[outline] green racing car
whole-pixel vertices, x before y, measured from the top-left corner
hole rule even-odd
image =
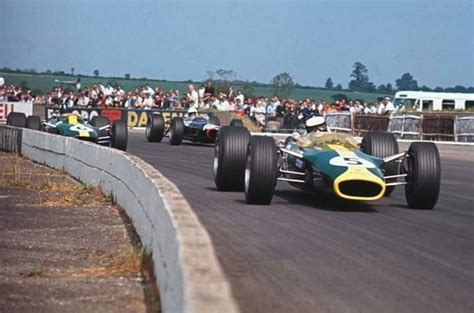
[[[24,113],[12,112],[7,118],[7,124],[12,126],[21,127],[62,135],[96,143],[102,145],[110,146],[120,150],[126,151],[127,147],[128,132],[127,127],[125,122],[120,120],[116,121],[111,124],[106,117],[98,116],[93,117],[90,122],[86,122],[78,115],[71,113],[56,115],[42,122],[39,116],[30,116],[26,117]]]
[[[314,130],[303,136],[295,134],[282,142],[276,140],[269,136],[252,136],[244,127],[234,128],[223,126],[217,137],[214,156],[214,181],[219,191],[244,190],[246,203],[267,205],[271,203],[278,181],[285,181],[303,190],[315,191],[323,189],[331,191],[336,197],[352,201],[374,201],[390,195],[394,188],[401,185],[405,186],[405,196],[409,207],[416,209],[432,209],[437,203],[440,187],[441,170],[439,153],[435,144],[428,142],[413,142],[407,151],[399,152],[398,144],[393,134],[384,132],[369,132],[364,136],[360,145],[351,135]],[[314,126],[324,125],[324,118],[318,117],[309,122]]]

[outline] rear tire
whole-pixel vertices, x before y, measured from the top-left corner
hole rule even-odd
[[[161,114],[152,114],[150,115],[149,115],[146,127],[146,137],[149,142],[161,142],[163,138],[165,129],[165,125],[163,117]]]
[[[40,117],[32,115],[32,116],[27,117],[26,122],[26,128],[39,131],[42,129],[42,125]]]
[[[244,184],[247,148],[250,138],[250,133],[246,128],[241,127],[222,126],[216,139],[216,144],[214,152],[214,179],[216,187],[220,191],[244,191]]]
[[[209,123],[212,124],[219,126],[221,125],[220,122],[219,118],[216,116],[211,116],[209,119]]]
[[[244,125],[242,121],[243,120],[237,119],[232,119],[230,123],[230,126],[235,127],[244,127]]]
[[[249,204],[254,204],[269,205],[272,200],[277,180],[278,159],[277,148],[274,141],[271,137],[255,136],[250,138],[250,142],[248,147],[247,154],[245,176],[245,192],[246,202]]]
[[[128,132],[126,124],[124,121],[118,120],[113,123],[111,129],[111,146],[114,148],[124,151],[126,151],[127,147],[128,136]]]
[[[171,122],[169,136],[169,141],[171,145],[180,145],[182,141],[184,134],[184,126],[183,119],[181,118],[174,118]]]
[[[368,132],[363,137],[360,150],[365,153],[377,157],[382,158],[393,155],[399,153],[399,149],[398,144],[395,137],[392,133],[384,132]],[[395,175],[399,174],[399,163],[393,161],[383,166],[382,170],[384,171],[384,176],[388,176]],[[392,193],[396,186],[387,186],[384,196],[388,196]]]
[[[24,113],[16,112],[10,112],[7,118],[7,125],[24,128],[26,127],[26,116]]]
[[[406,159],[407,171],[407,185],[405,185],[405,196],[409,207],[413,209],[433,209],[437,202],[440,190],[441,176],[441,166],[439,152],[435,144],[426,142],[415,142],[410,145],[408,152],[408,155]]]

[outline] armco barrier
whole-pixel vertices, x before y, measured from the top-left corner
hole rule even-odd
[[[238,308],[232,296],[229,284],[217,260],[209,235],[177,188],[157,170],[139,158],[120,151],[81,141],[74,139],[31,130],[23,129],[21,148],[23,155],[35,161],[66,172],[88,185],[99,186],[105,194],[112,194],[116,202],[128,213],[146,250],[152,253],[155,273],[160,293],[163,312],[238,312]]]
[[[0,125],[0,151],[12,152],[21,153],[22,128],[14,128],[2,125]]]

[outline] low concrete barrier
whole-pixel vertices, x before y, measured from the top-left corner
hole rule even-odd
[[[22,129],[18,128],[14,128],[2,125],[0,125],[0,151],[12,152],[21,153],[21,145],[22,133]]]
[[[66,172],[88,185],[99,186],[105,194],[111,194],[115,200],[128,213],[146,250],[152,253],[155,273],[160,293],[163,312],[239,312],[238,308],[231,292],[230,286],[217,260],[210,237],[176,186],[150,165],[139,158],[120,151],[66,137],[24,129],[21,146],[23,155],[35,161]]]

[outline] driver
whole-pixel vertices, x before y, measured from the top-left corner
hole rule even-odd
[[[197,117],[197,112],[196,108],[192,107],[188,109],[187,114],[187,118],[192,120],[193,119]]]

